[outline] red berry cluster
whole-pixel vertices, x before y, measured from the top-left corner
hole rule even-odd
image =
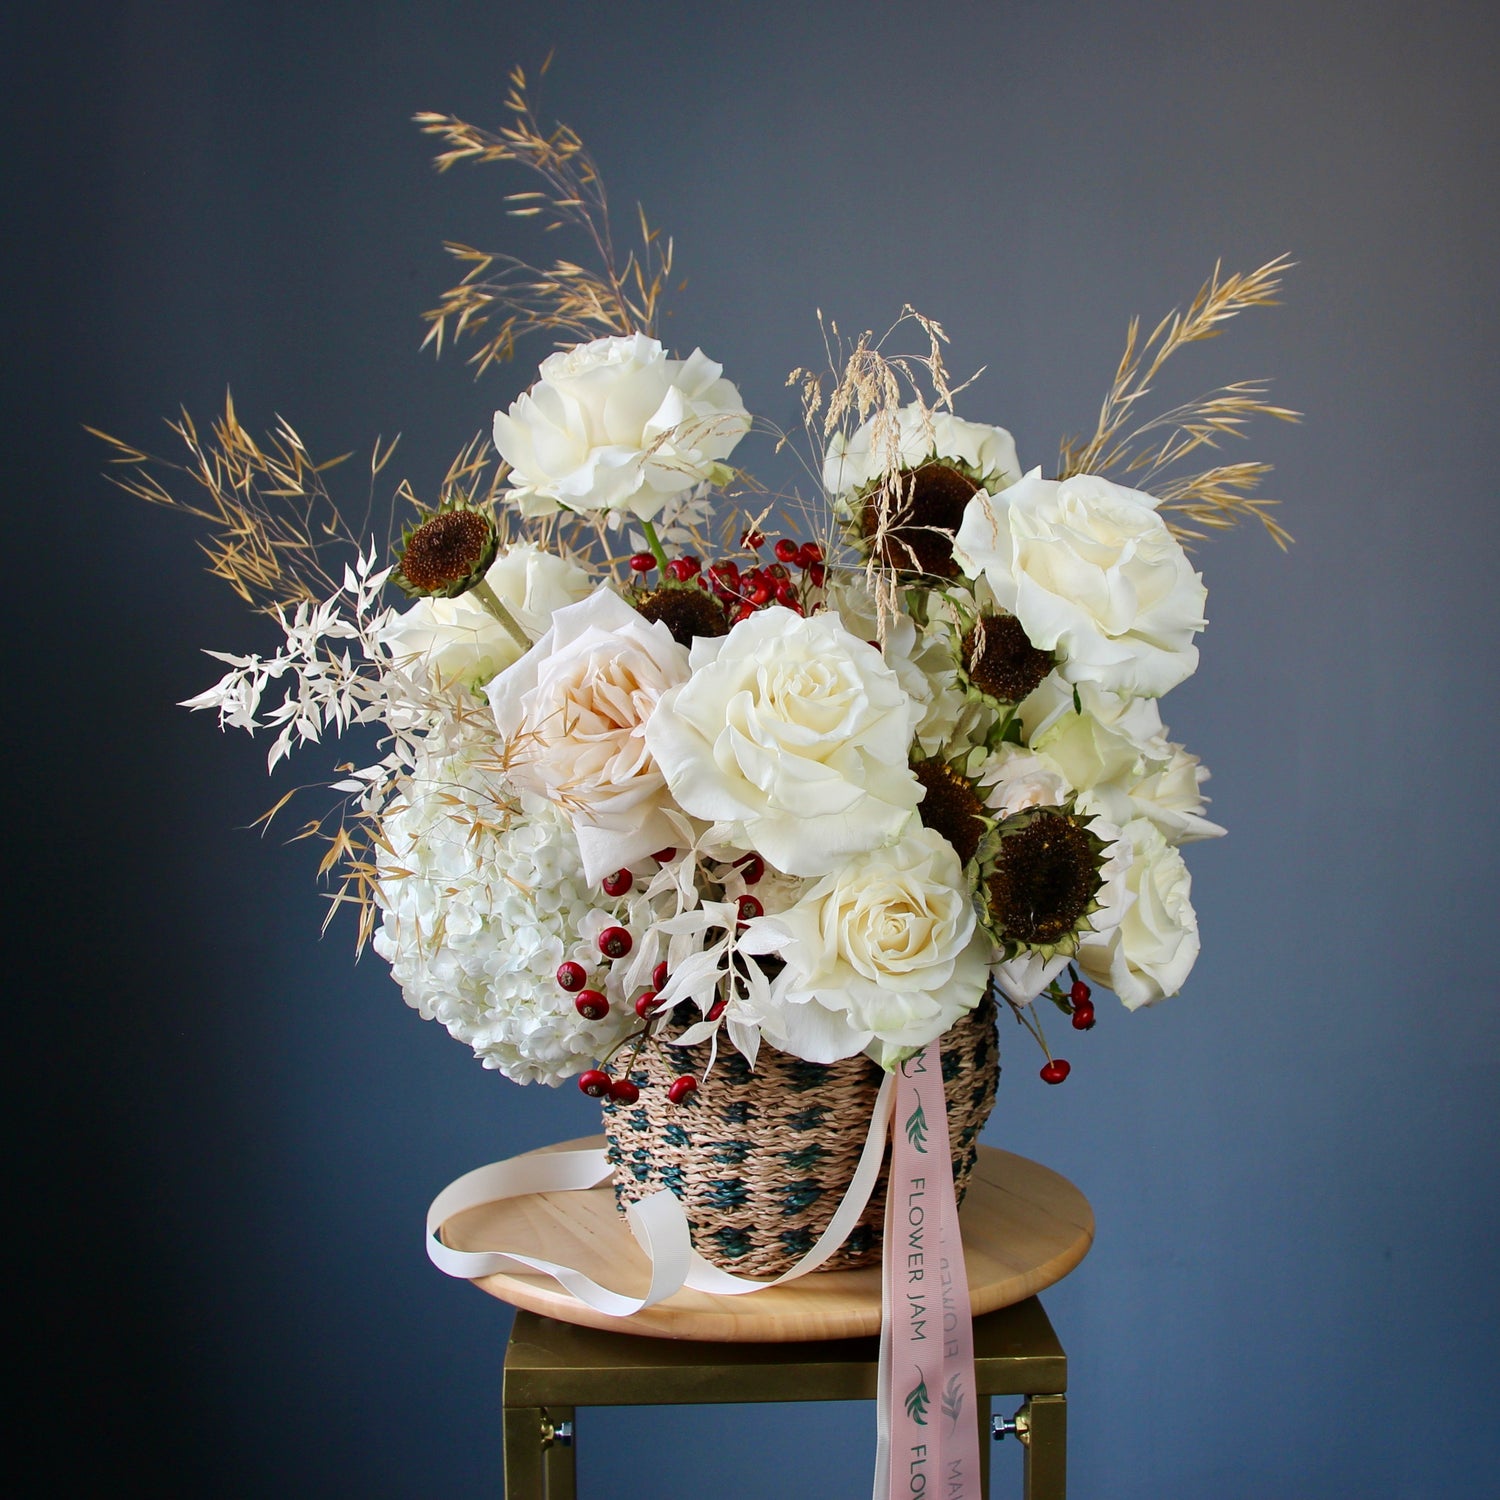
[[[573,995],[575,1008],[588,1021],[602,1020],[610,1010],[609,1001],[601,989],[589,987],[590,974],[581,962],[566,960],[556,969],[555,980],[563,991]],[[635,1104],[641,1089],[627,1076],[615,1078],[598,1067],[586,1070],[577,1077],[580,1091],[593,1098],[605,1098],[620,1104]],[[595,943],[606,964],[625,958],[634,948],[634,940],[627,928],[614,923],[601,929]],[[668,970],[664,960],[653,968],[652,987],[642,992],[634,1002],[635,1013],[647,1026],[658,1001],[658,992],[667,984]],[[634,889],[635,875],[626,867],[606,876],[600,884],[604,894],[615,900],[628,894]],[[697,1080],[688,1074],[676,1079],[668,1089],[668,1099],[677,1104],[698,1087]],[[662,865],[675,858],[677,850],[665,847],[652,857]]]
[[[1075,975],[1072,984],[1065,997],[1059,989],[1055,991],[1058,1001],[1070,1014],[1072,1027],[1080,1032],[1092,1029],[1096,1023],[1095,1010],[1089,985]],[[1040,1079],[1049,1084],[1059,1084],[1069,1076],[1072,1067],[1065,1059],[1049,1057],[1049,1061],[1040,1070]]]
[[[732,624],[741,622],[757,610],[776,604],[803,615],[811,604],[810,592],[823,586],[827,572],[822,548],[817,542],[798,543],[787,537],[774,543],[775,562],[762,565],[759,560],[743,569],[732,559],[719,559],[705,569],[698,558],[689,554],[669,560],[666,567],[679,584],[696,582],[697,586],[713,593],[728,613]],[[628,562],[632,571],[643,576],[655,570],[658,562],[650,552],[633,553]],[[761,531],[746,531],[741,544],[754,552],[764,548],[768,540]],[[800,582],[790,571],[795,568],[804,575]]]

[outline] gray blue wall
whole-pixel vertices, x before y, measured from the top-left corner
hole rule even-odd
[[[430,494],[449,456],[527,377],[524,365],[474,384],[459,360],[420,354],[417,314],[445,284],[444,237],[504,245],[499,173],[434,174],[408,116],[423,107],[497,121],[505,68],[559,49],[548,98],[594,148],[623,209],[638,197],[674,234],[686,276],[669,337],[721,359],[755,409],[790,424],[786,369],[817,358],[816,307],[851,329],[884,324],[906,300],[947,324],[954,370],[989,367],[963,410],[1012,428],[1029,463],[1091,420],[1130,312],[1153,316],[1189,295],[1218,256],[1235,268],[1296,254],[1285,304],[1182,362],[1188,388],[1264,373],[1307,423],[1256,434],[1298,545],[1288,557],[1247,531],[1203,549],[1212,620],[1198,677],[1167,700],[1168,722],[1213,768],[1214,813],[1232,836],[1192,852],[1205,953],[1186,996],[1135,1017],[1105,1006],[1064,1087],[1045,1089],[1024,1036],[1009,1033],[1001,1103],[985,1139],[1050,1162],[1085,1189],[1099,1216],[1096,1250],[1045,1302],[1073,1357],[1073,1493],[1124,1500],[1483,1497],[1500,1487],[1497,1394],[1495,847],[1497,149],[1494,10],[1475,4],[939,4],[919,5],[149,4],[75,7],[7,26],[6,569],[13,591],[6,670],[12,886],[23,968],[10,984],[13,1201],[36,1258],[10,1291],[40,1321],[23,1359],[53,1475],[136,1472],[159,1494],[477,1496],[498,1492],[498,1379],[508,1311],[427,1267],[419,1238],[427,1196],[468,1166],[592,1128],[584,1100],[505,1085],[405,1007],[376,959],[353,966],[345,927],[320,940],[309,849],[243,830],[270,803],[263,748],[173,707],[214,675],[201,650],[267,643],[226,589],[201,573],[188,529],[110,492],[82,422],[148,440],[179,401],[206,415],[229,385],[250,424],[284,413],[322,455],[405,433],[395,471]],[[859,1496],[869,1482],[869,1408],[591,1413],[580,1458],[586,1494]]]

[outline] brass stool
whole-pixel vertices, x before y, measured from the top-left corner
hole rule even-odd
[[[798,1343],[724,1343],[637,1336],[573,1325],[518,1309],[506,1353],[503,1384],[505,1500],[575,1500],[574,1427],[577,1406],[654,1405],[872,1399],[876,1396],[878,1339],[870,1337]],[[1011,1394],[1025,1398],[1014,1422],[996,1424],[1026,1443],[1023,1493],[1027,1500],[1066,1500],[1066,1355],[1039,1301],[1034,1297],[973,1320],[983,1480],[988,1485],[992,1395]]]

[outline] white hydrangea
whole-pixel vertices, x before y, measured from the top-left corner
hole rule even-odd
[[[595,941],[601,928],[616,922],[639,934],[652,919],[643,895],[611,901],[585,882],[577,840],[565,819],[537,798],[511,820],[499,815],[505,784],[482,763],[465,756],[422,767],[382,821],[391,849],[377,895],[383,918],[372,945],[387,960],[408,1004],[470,1046],[483,1063],[519,1083],[556,1083],[583,1070],[620,1040],[636,1020],[617,964],[606,976]],[[556,981],[557,966],[569,958],[582,964],[610,1001],[610,1013],[598,1023],[584,1020]]]

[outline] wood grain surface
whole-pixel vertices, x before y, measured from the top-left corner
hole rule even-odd
[[[531,1273],[503,1272],[475,1280],[481,1289],[516,1306],[563,1321],[638,1334],[697,1340],[776,1342],[864,1336],[880,1331],[881,1281],[879,1266],[855,1271],[816,1272],[788,1284],[748,1295],[724,1297],[686,1290],[626,1320],[609,1317],[586,1307],[549,1278]],[[1079,1190],[1057,1173],[1026,1158],[982,1145],[961,1217],[973,1314],[977,1315],[1021,1301],[1055,1283],[1079,1264],[1093,1242],[1092,1208]],[[649,1281],[647,1261],[616,1208],[609,1185],[587,1191],[539,1194],[482,1205],[448,1219],[440,1233],[445,1243],[462,1250],[506,1250],[568,1264],[624,1295],[643,1296]],[[561,1143],[547,1150],[603,1147],[602,1136]]]

